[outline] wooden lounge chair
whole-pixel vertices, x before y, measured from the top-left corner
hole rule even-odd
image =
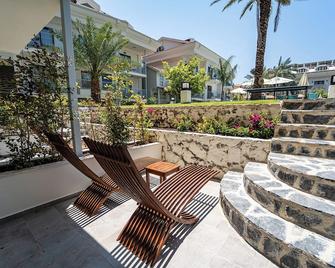
[[[178,223],[187,224],[193,224],[197,222],[198,218],[185,212],[184,210],[186,206],[205,184],[219,172],[199,166],[189,166],[181,170],[161,184],[152,192],[137,170],[135,164],[132,160],[130,154],[125,146],[113,146],[92,140],[88,138],[83,138],[91,152],[109,176],[113,177],[116,184],[126,193],[138,203],[138,207],[131,217],[119,236],[118,241],[146,263],[152,265],[156,262],[173,226]]]
[[[86,176],[92,180],[92,184],[85,190],[81,193],[74,203],[74,205],[82,211],[89,216],[94,215],[109,197],[113,191],[120,191],[120,189],[114,181],[106,174],[99,176],[94,173],[91,169],[84,164],[59,134],[56,134],[44,132],[44,134],[48,139],[51,145],[69,162],[77,169]],[[147,165],[160,161],[161,160],[149,157],[146,157],[135,160],[136,169],[140,172],[144,170]]]

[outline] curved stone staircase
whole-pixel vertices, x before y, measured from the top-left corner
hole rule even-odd
[[[250,162],[246,166],[243,173],[229,172],[225,175],[221,183],[220,196],[223,211],[234,228],[247,242],[265,256],[281,267],[300,268],[335,267],[335,99],[327,99],[312,101],[284,101],[282,105],[281,119],[282,123],[276,127],[267,164]]]

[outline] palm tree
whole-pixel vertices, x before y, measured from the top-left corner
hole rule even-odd
[[[76,63],[79,67],[88,69],[91,75],[91,96],[94,101],[99,102],[101,101],[99,79],[103,72],[112,62],[120,50],[122,48],[127,44],[127,40],[118,32],[114,32],[113,29],[112,24],[108,22],[102,25],[100,28],[96,27],[91,17],[87,17],[85,25],[78,21],[75,24],[77,34],[74,38],[74,43]]]
[[[295,79],[295,75],[293,67],[292,69],[291,61],[290,57],[286,59],[283,61],[282,57],[280,57],[279,61],[277,66],[273,67],[272,69],[268,69],[268,71],[270,78],[277,77],[282,77],[291,79]]]
[[[258,33],[257,42],[256,58],[254,76],[254,83],[253,87],[256,88],[262,87],[263,81],[264,60],[266,44],[267,37],[268,25],[271,13],[272,5],[272,0],[252,0],[247,0],[247,4],[243,9],[240,18],[241,18],[245,15],[247,11],[251,11],[255,5],[256,7],[257,33]],[[274,27],[274,31],[277,31],[280,17],[281,6],[286,6],[291,4],[291,0],[273,0],[273,1],[277,2],[277,6]],[[239,3],[244,0],[228,0],[222,11],[224,11],[235,3]],[[215,0],[210,4],[213,5],[221,1],[222,0]]]
[[[225,98],[225,92],[224,87],[227,86],[232,85],[232,83],[236,75],[237,69],[237,65],[234,65],[232,68],[232,62],[233,56],[231,56],[226,60],[219,59],[219,67],[217,70],[218,78],[221,82],[222,86],[221,99],[222,102]]]

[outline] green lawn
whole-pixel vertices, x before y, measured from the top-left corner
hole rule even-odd
[[[155,108],[162,107],[183,107],[202,106],[211,106],[230,105],[237,105],[256,104],[279,104],[280,100],[245,100],[241,101],[233,101],[213,102],[196,102],[188,104],[183,104],[179,103],[173,104],[162,104],[144,105],[147,107],[151,107]],[[122,106],[122,108],[131,108],[134,106],[130,105],[124,105],[126,106]]]

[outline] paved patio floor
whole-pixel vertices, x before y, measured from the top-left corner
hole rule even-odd
[[[67,200],[0,224],[0,268],[21,267],[119,267],[147,267],[118,243],[116,239],[121,230],[136,207],[135,202],[120,194],[114,194],[98,215],[93,218],[89,218],[72,206],[73,199]],[[159,261],[155,267],[220,267],[229,268],[246,267],[251,268],[255,267],[270,268],[276,266],[257,252],[242,239],[229,224],[222,212],[218,203],[219,183],[210,181],[194,199],[190,204],[187,210],[199,216],[200,220],[198,224],[192,227],[176,226],[165,247]],[[153,178],[152,182],[157,184],[157,179]]]

